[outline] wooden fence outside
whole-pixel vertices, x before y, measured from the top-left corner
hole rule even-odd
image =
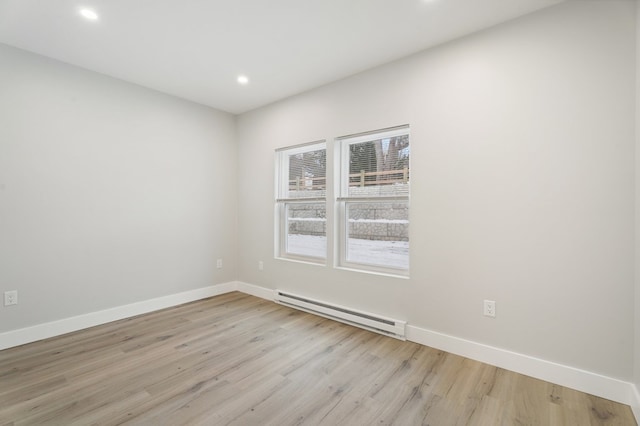
[[[353,173],[349,175],[349,186],[356,186],[363,187],[375,185],[386,185],[398,183],[403,183],[405,184],[409,182],[409,168],[377,172],[367,172],[363,170],[359,173]],[[322,190],[326,188],[326,177],[298,177],[289,181],[289,190]]]

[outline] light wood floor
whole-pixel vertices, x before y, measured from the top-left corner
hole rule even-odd
[[[0,425],[105,425],[122,424],[169,425],[374,425],[636,425],[629,407],[413,343],[403,342],[238,293],[232,293],[18,347],[0,351]]]

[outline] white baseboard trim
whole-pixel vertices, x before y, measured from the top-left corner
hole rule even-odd
[[[633,392],[634,387],[631,383],[573,367],[552,362],[526,355],[490,346],[413,326],[407,326],[407,336],[408,340],[508,370],[615,401],[632,406],[634,402]]]
[[[269,289],[251,284],[243,282],[237,282],[237,291],[238,291],[261,298],[268,300],[273,301],[275,297],[275,290]]]
[[[237,290],[237,282],[229,282],[147,300],[59,320],[11,331],[0,333],[0,350],[25,344],[99,325],[134,316],[218,295]]]
[[[407,325],[407,340],[533,377],[622,403],[630,405],[637,420],[640,424],[640,389],[631,383],[568,366],[490,346],[425,329]],[[238,291],[268,300],[274,301],[274,290],[243,282],[233,281],[179,293],[46,323],[7,332],[0,333],[0,350],[52,337],[122,319],[234,291]]]
[[[640,389],[639,385],[632,385],[633,390],[632,388],[633,397],[635,400],[634,402],[630,404],[635,417],[638,424],[640,424]]]
[[[414,326],[407,325],[407,340],[468,358],[508,370],[605,398],[631,406],[638,421],[640,424],[640,395],[637,388],[631,383],[584,370],[552,362],[526,355],[494,347]],[[269,300],[273,300],[275,295],[274,290],[242,282],[238,282],[237,290],[249,294]]]

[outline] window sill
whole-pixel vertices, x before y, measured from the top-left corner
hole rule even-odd
[[[406,280],[410,279],[409,273],[407,270],[406,274],[401,272],[397,273],[391,272],[357,268],[358,267],[346,266],[336,266],[335,269],[353,272],[369,274],[386,277],[402,279]]]
[[[310,265],[317,266],[327,266],[327,264],[326,260],[322,259],[322,260],[315,261],[311,259],[296,258],[288,257],[276,256],[275,259],[284,261],[297,263]]]

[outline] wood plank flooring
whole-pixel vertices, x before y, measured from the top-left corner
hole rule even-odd
[[[636,425],[630,407],[420,345],[396,340],[239,293],[228,294],[9,349],[0,352],[0,425],[374,425]]]

